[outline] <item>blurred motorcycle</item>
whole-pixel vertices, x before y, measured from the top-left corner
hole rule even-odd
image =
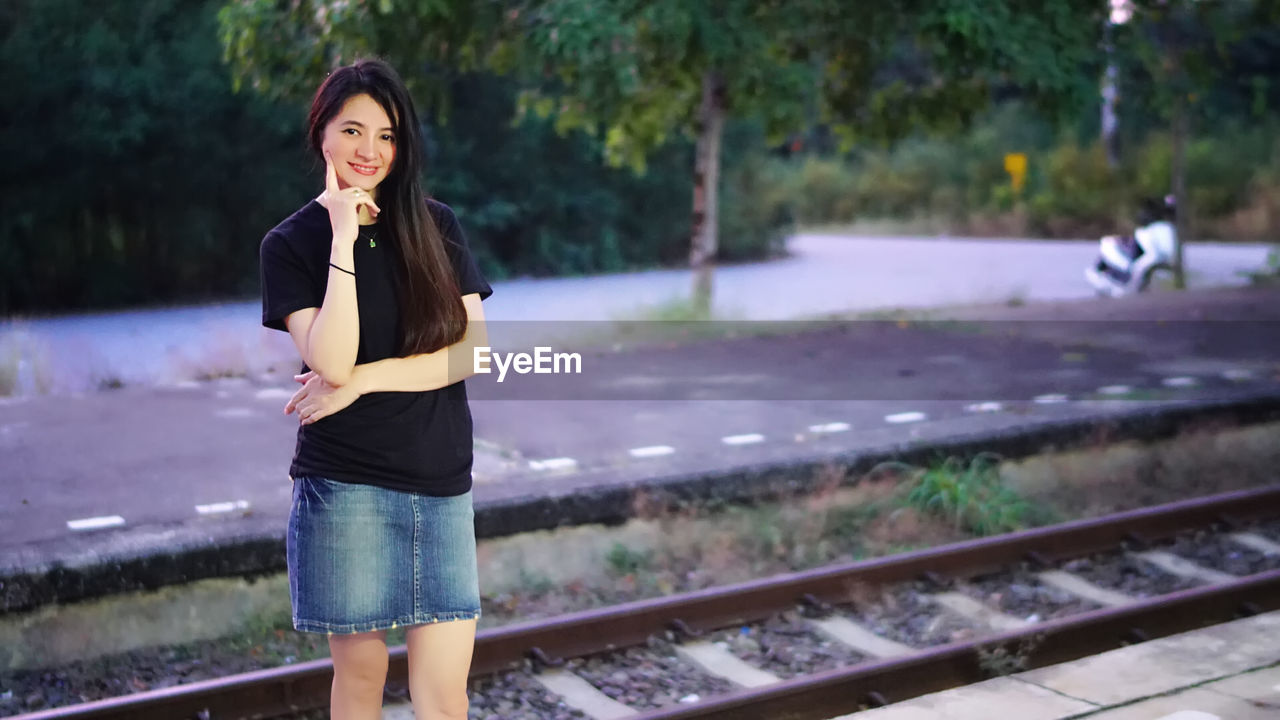
[[[1101,238],[1098,259],[1085,270],[1086,279],[1100,295],[1115,297],[1141,292],[1147,289],[1155,272],[1162,270],[1172,271],[1174,267],[1177,235],[1175,224],[1175,210],[1172,195],[1161,200],[1148,200],[1138,216],[1138,225],[1131,235],[1109,235]]]

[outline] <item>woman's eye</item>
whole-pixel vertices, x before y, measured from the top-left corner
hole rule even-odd
[[[394,142],[394,136],[387,134],[382,135],[382,140],[388,142]]]
[[[347,128],[342,131],[347,134],[352,135],[356,134],[358,132],[353,128]]]

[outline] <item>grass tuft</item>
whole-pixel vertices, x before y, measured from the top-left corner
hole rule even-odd
[[[1002,458],[993,453],[980,453],[967,462],[957,457],[950,457],[930,467],[916,471],[905,502],[908,506],[922,512],[934,514],[948,519],[957,528],[981,536],[1005,533],[1044,523],[1051,520],[1016,492],[1004,485],[999,471]]]

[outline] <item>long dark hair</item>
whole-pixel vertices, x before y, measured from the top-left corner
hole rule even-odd
[[[467,317],[440,230],[429,212],[419,178],[423,164],[423,144],[417,116],[404,82],[390,65],[377,59],[366,59],[335,69],[315,92],[308,118],[310,147],[320,156],[324,130],[351,97],[366,94],[379,104],[391,120],[396,150],[394,160],[376,195],[383,229],[393,237],[398,259],[399,282],[396,287],[400,306],[402,355],[432,352],[460,341],[467,327]]]

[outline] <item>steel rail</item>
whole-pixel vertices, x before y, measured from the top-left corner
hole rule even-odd
[[[1279,486],[1226,493],[916,551],[574,613],[483,630],[477,634],[471,673],[473,677],[521,667],[527,662],[556,664],[564,658],[579,657],[644,643],[652,635],[670,630],[689,635],[761,620],[801,603],[837,603],[848,599],[852,591],[928,577],[967,577],[994,571],[1025,560],[1043,564],[1111,549],[1126,543],[1144,544],[1192,528],[1221,524],[1231,525],[1280,515]],[[332,661],[323,659],[16,716],[15,720],[172,720],[176,718],[270,717],[326,705],[332,677]],[[407,652],[403,645],[390,650],[389,680],[407,679]],[[942,649],[931,649],[911,658],[934,655]]]
[[[1017,669],[1027,670],[1085,657],[1139,641],[1157,638],[1280,608],[1280,570],[1273,570],[1219,585],[1185,590],[1116,608],[1096,610],[979,639],[930,648],[902,658],[863,663],[703,700],[698,704],[678,706],[637,714],[633,720],[822,720],[988,679],[994,675],[983,668],[985,658],[998,651],[1024,658]]]

